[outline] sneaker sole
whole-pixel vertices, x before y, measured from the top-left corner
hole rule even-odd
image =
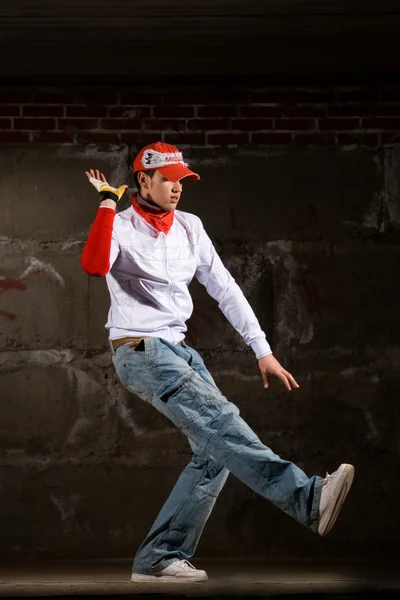
[[[328,520],[326,524],[324,524],[318,532],[322,536],[326,536],[332,528],[336,521],[342,506],[347,495],[351,487],[354,477],[355,468],[351,465],[346,465],[343,469],[341,474],[342,482],[338,495],[336,499],[332,501],[333,506],[329,511],[330,515]],[[320,525],[322,525],[323,521],[322,519]]]
[[[190,583],[203,582],[208,580],[208,577],[201,576],[187,577],[179,577],[168,575],[151,575],[139,574],[135,573],[131,575],[131,581],[135,583]]]

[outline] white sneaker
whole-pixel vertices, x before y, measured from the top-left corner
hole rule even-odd
[[[169,565],[164,569],[152,575],[148,575],[136,573],[132,573],[131,577],[131,581],[136,583],[155,582],[193,582],[206,581],[208,578],[207,573],[203,570],[197,570],[191,563],[186,560],[177,560]]]
[[[331,529],[336,521],[342,505],[349,491],[353,481],[354,475],[354,467],[349,464],[341,464],[338,470],[329,475],[328,472],[324,482],[321,495],[319,510],[319,519],[318,532],[321,536],[325,536]]]

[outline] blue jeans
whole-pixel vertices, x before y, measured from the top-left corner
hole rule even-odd
[[[139,547],[133,562],[133,573],[152,574],[163,569],[176,560],[189,559],[193,556],[206,522],[230,472],[249,487],[305,526],[316,532],[323,479],[317,476],[309,478],[296,465],[279,457],[260,441],[257,435],[239,415],[239,409],[222,395],[198,352],[183,342],[175,345],[162,338],[147,337],[135,349],[126,343],[112,350],[114,366],[122,384],[125,388],[153,406],[177,426],[187,437],[193,451],[192,461],[186,466],[143,543]]]

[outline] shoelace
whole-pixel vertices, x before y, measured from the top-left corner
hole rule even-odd
[[[188,561],[184,559],[179,561],[178,560],[178,564],[184,568],[186,571],[189,567],[190,568],[195,570],[195,567]]]
[[[335,477],[336,473],[336,471],[331,474],[330,475],[327,471],[326,473],[325,482],[324,480],[324,485],[326,485]]]

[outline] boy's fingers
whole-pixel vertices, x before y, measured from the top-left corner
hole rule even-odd
[[[278,376],[283,382],[286,388],[290,391],[291,391],[291,389],[289,381],[285,374],[282,372],[278,374]]]
[[[286,375],[290,382],[293,386],[294,387],[299,387],[299,386],[296,381],[294,377],[289,372],[285,371],[284,370],[285,375]]]

